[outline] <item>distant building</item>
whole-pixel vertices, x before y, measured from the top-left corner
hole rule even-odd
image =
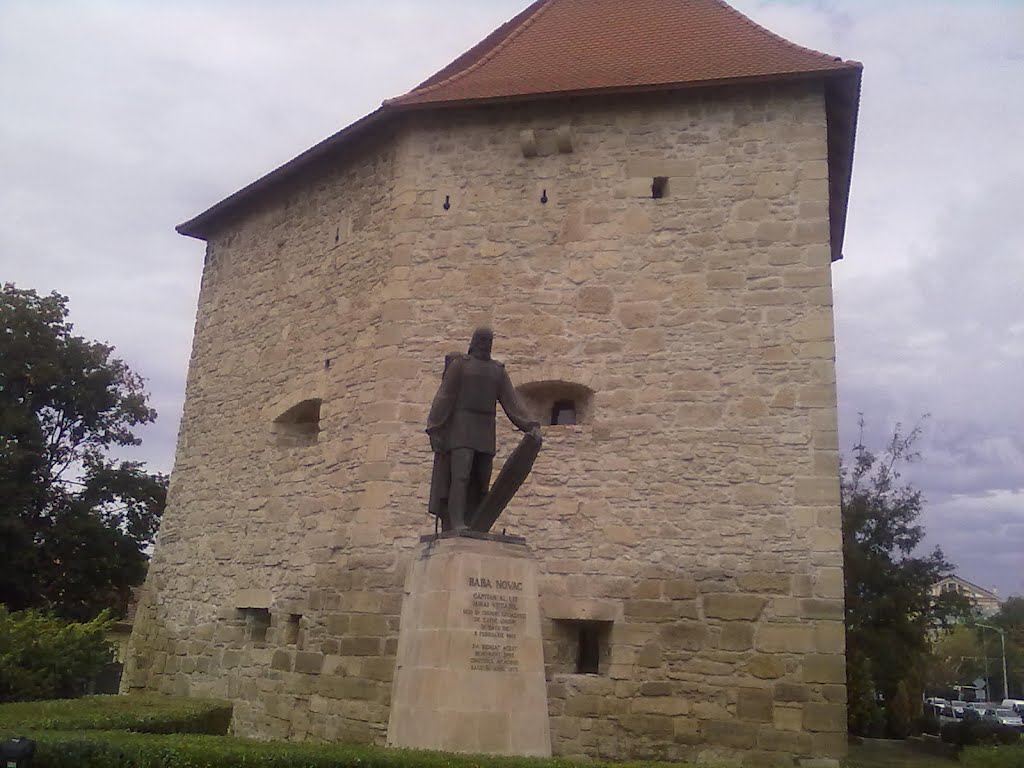
[[[957,576],[949,576],[936,583],[932,589],[932,594],[936,596],[948,592],[956,592],[967,596],[983,616],[991,616],[1000,610],[1001,601],[995,591],[990,591]]]

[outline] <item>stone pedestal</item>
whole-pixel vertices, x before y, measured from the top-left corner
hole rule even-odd
[[[389,746],[461,752],[538,756],[550,756],[551,750],[535,562],[522,540],[479,533],[471,537],[446,535],[425,537],[406,580],[388,735]]]

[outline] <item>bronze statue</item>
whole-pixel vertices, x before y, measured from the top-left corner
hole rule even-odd
[[[512,384],[503,364],[491,359],[493,335],[490,329],[480,328],[474,332],[467,355],[449,353],[445,359],[445,369],[440,387],[431,406],[426,430],[435,455],[428,510],[439,517],[444,531],[472,530],[486,533],[529,473],[541,445],[539,423],[531,417],[524,403]],[[495,436],[496,407],[499,402],[514,426],[527,434],[506,462],[493,487],[489,486],[496,445]]]

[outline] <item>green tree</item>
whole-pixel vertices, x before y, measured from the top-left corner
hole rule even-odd
[[[112,658],[113,650],[106,638],[113,623],[106,611],[87,623],[68,622],[30,610],[12,614],[0,605],[0,702],[75,697],[87,692],[89,684]]]
[[[882,454],[872,453],[860,440],[853,450],[852,463],[841,470],[841,493],[845,586],[847,646],[849,655],[862,661],[847,668],[858,676],[848,680],[848,690],[857,692],[858,700],[849,704],[851,732],[858,733],[864,724],[864,687],[871,687],[890,707],[897,702],[902,711],[886,718],[891,734],[898,737],[907,718],[918,717],[928,660],[930,634],[936,626],[949,625],[969,607],[963,600],[952,596],[932,597],[931,586],[954,570],[938,548],[920,557],[915,553],[925,534],[919,521],[923,502],[921,492],[900,481],[899,466],[916,458],[912,445],[920,434],[920,426],[903,435],[899,424]]]
[[[966,625],[960,625],[953,628],[948,632],[939,634],[934,640],[927,669],[926,684],[928,691],[943,695],[956,685],[969,684],[985,674],[985,650],[978,638],[978,632]]]
[[[999,612],[984,621],[1002,628],[1005,632],[1005,647],[1006,653],[1009,691],[1005,697],[1024,698],[1024,597],[1012,596],[1002,603]],[[979,628],[989,653],[998,655],[997,664],[1001,664],[1001,648],[998,637],[990,630]],[[993,687],[1001,690],[1001,669],[1000,674],[995,676],[999,684]]]
[[[75,620],[91,620],[105,608],[123,610],[131,588],[143,581],[147,560],[145,550],[153,540],[166,499],[166,477],[145,472],[142,463],[114,460],[109,454],[115,448],[140,444],[132,428],[154,421],[156,413],[147,406],[142,379],[114,356],[112,347],[75,336],[68,320],[67,298],[55,293],[45,296],[7,284],[0,290],[0,601],[11,610],[38,608]]]

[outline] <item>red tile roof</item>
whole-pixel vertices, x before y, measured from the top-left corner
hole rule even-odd
[[[841,71],[859,70],[861,65],[798,46],[772,33],[719,0],[539,0],[466,53],[407,94],[385,103],[396,106],[614,89],[619,90]]]
[[[400,112],[495,100],[519,100],[574,94],[643,91],[815,77],[824,83],[828,133],[831,243],[833,259],[841,259],[859,99],[861,65],[798,46],[764,29],[720,0],[538,0],[423,83],[325,140],[175,229],[180,233],[203,239],[279,183],[292,179],[325,158],[354,148],[358,139],[384,127]]]

